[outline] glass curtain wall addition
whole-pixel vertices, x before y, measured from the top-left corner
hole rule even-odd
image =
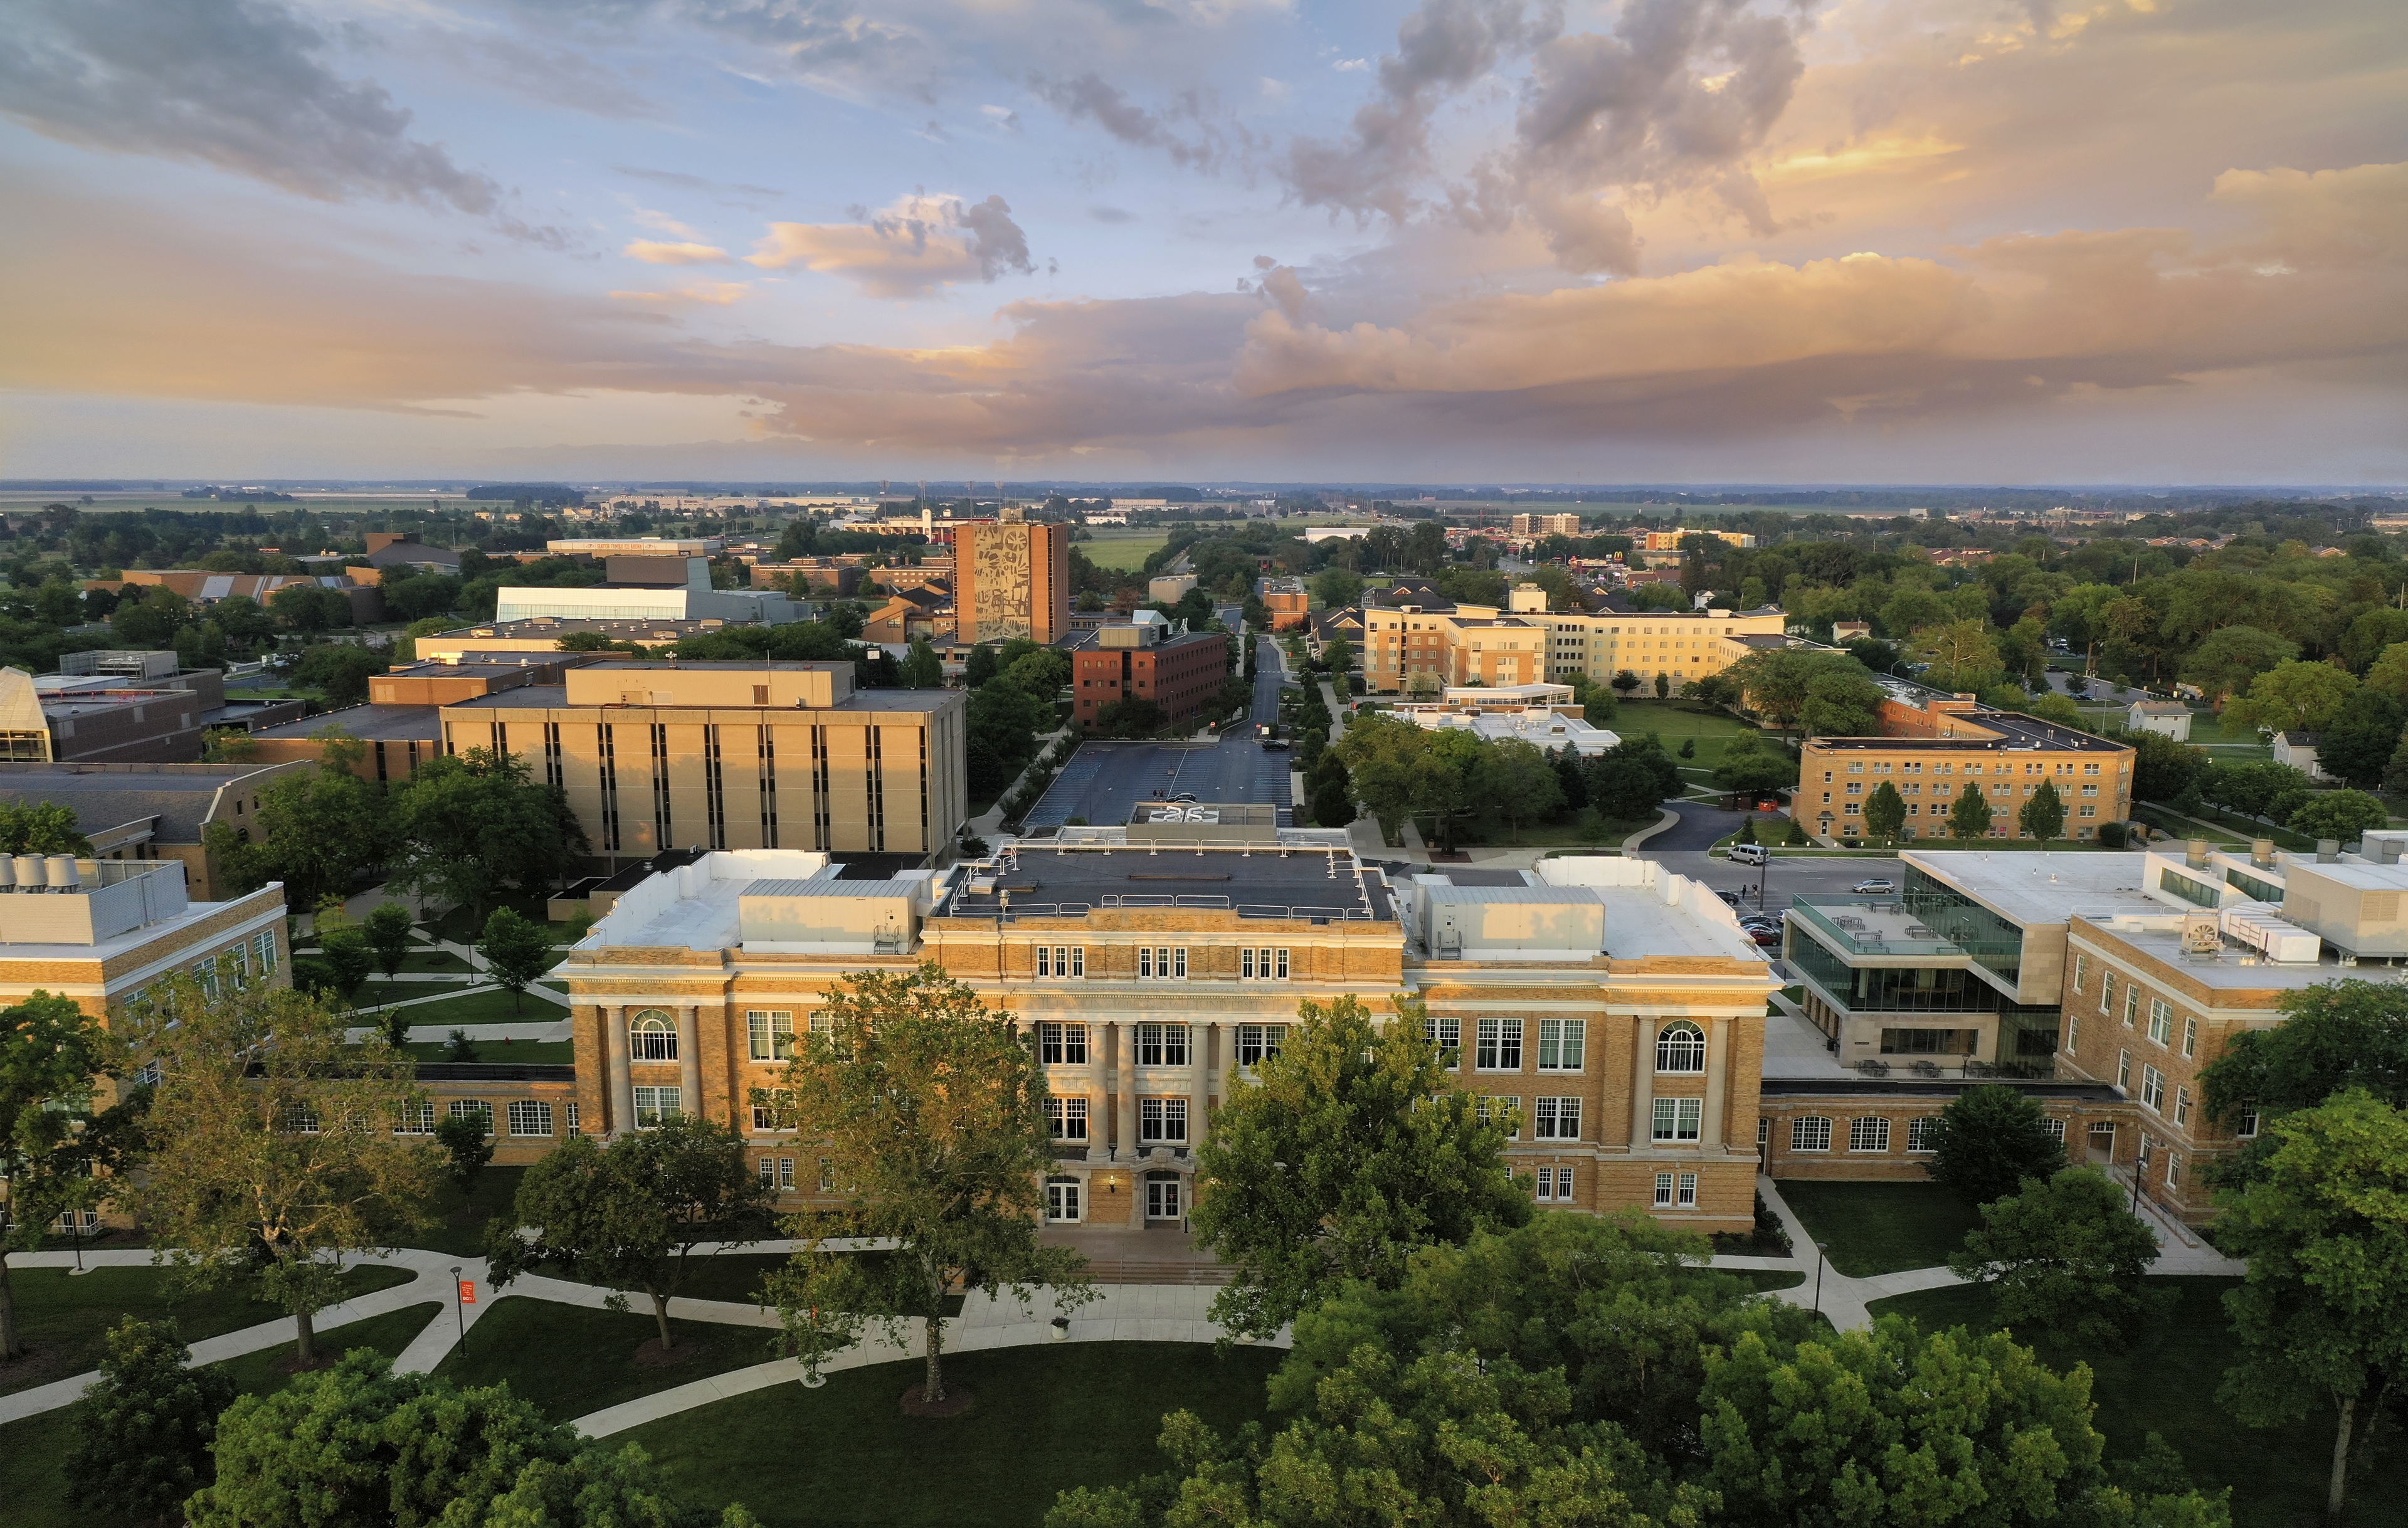
[[[1964,950],[2009,988],[2019,986],[2023,931],[1999,915],[1942,883],[1911,864],[1904,867],[1902,901],[1906,907],[1937,933]]]

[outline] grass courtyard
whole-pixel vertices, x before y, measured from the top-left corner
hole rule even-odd
[[[2258,1430],[2240,1424],[2217,1401],[2217,1392],[2235,1355],[2220,1297],[2236,1280],[2185,1278],[2150,1280],[2175,1294],[2176,1306],[2121,1351],[2057,1343],[2041,1335],[2015,1334],[2059,1371],[2086,1362],[2094,1374],[2095,1424],[2105,1436],[2110,1459],[2137,1457],[2153,1430],[2180,1451],[2194,1483],[2209,1489],[2231,1487],[2235,1528],[2289,1528],[2293,1523],[2322,1522],[2321,1508],[2335,1425],[2329,1410],[2290,1426]],[[2346,1524],[2393,1524],[2408,1520],[2408,1447],[2394,1429],[2354,1468]],[[1873,1313],[1912,1316],[1927,1331],[1963,1325],[1985,1331],[1996,1327],[1992,1293],[1985,1286],[1958,1286],[1876,1301]]]
[[[1814,1242],[1828,1244],[1830,1265],[1843,1275],[1862,1277],[1938,1265],[1961,1246],[1964,1235],[1981,1224],[1978,1213],[1937,1183],[1841,1181],[1787,1179],[1778,1182],[1779,1192],[1801,1221]],[[1798,1254],[1812,1263],[1812,1246],[1798,1249]]]
[[[565,1421],[624,1401],[769,1360],[775,1329],[672,1321],[674,1347],[666,1359],[638,1360],[638,1348],[658,1338],[648,1298],[635,1292],[626,1314],[505,1295],[480,1317],[465,1342],[439,1364],[437,1374],[466,1387],[505,1382],[554,1421]]]
[[[1130,572],[1140,571],[1147,557],[1168,544],[1168,532],[1146,530],[1125,532],[1097,529],[1090,539],[1075,542],[1077,549],[1096,567]]]
[[[1257,1348],[1215,1349],[1189,1344],[1097,1343],[964,1353],[945,1359],[947,1384],[968,1386],[979,1398],[971,1413],[945,1421],[902,1416],[897,1397],[921,1376],[917,1363],[888,1364],[830,1375],[821,1390],[784,1384],[676,1415],[622,1435],[652,1453],[687,1497],[714,1507],[739,1500],[770,1528],[869,1525],[1038,1524],[1062,1489],[1123,1483],[1168,1466],[1154,1445],[1165,1413],[1187,1408],[1225,1434],[1263,1415],[1266,1380],[1283,1354]],[[875,1491],[843,1487],[848,1482],[876,1482]]]

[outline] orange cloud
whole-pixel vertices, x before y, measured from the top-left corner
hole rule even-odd
[[[728,251],[721,248],[698,242],[635,240],[623,249],[623,254],[648,264],[669,265],[687,265],[724,263],[731,259]]]

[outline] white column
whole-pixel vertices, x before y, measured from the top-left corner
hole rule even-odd
[[[1125,1022],[1114,1022],[1114,1057],[1118,1100],[1118,1119],[1116,1152],[1122,1161],[1135,1160],[1139,1153],[1135,1025]]]
[[[675,1010],[679,1048],[681,1108],[687,1116],[696,1119],[704,1118],[698,1032],[697,1010],[694,1006],[681,1006]]]
[[[1630,1150],[1646,1150],[1651,1146],[1653,1089],[1656,1021],[1641,1015],[1635,1021],[1635,1040],[1631,1098]]]
[[[1727,1095],[1728,1062],[1735,1037],[1735,1021],[1727,1017],[1713,1021],[1708,1063],[1701,1146],[1710,1149],[1722,1147],[1726,1142],[1727,1127],[1725,1117]]]
[[[606,1006],[599,1009],[606,1058],[605,1119],[598,1122],[609,1135],[616,1135],[634,1127],[630,1075],[629,1048],[626,1009],[620,1006]]]

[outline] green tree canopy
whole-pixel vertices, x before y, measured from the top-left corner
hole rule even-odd
[[[1877,784],[1863,807],[1867,834],[1886,843],[1894,843],[1903,830],[1906,815],[1905,802],[1892,782],[1885,779]]]
[[[141,1521],[165,1518],[214,1478],[211,1451],[220,1416],[236,1399],[236,1383],[220,1366],[189,1367],[190,1353],[169,1322],[147,1322],[128,1316],[108,1333],[99,1378],[69,1410],[73,1442],[61,1464],[75,1499],[86,1510]]]
[[[102,1021],[83,1012],[73,999],[39,990],[0,1011],[0,1176],[8,1191],[0,1203],[0,1362],[22,1355],[7,1260],[10,1252],[34,1250],[59,1213],[96,1207],[109,1180],[102,1175],[124,1164],[135,1143],[136,1126],[145,1098],[108,1102],[112,1079],[122,1076],[123,1048]]]
[[[2344,1507],[2354,1432],[2372,1421],[2389,1390],[2408,1369],[2408,1114],[2371,1093],[2354,1089],[2270,1122],[2271,1147],[2252,1182],[2229,1200],[2218,1222],[2219,1243],[2249,1263],[2245,1282],[2225,1297],[2244,1357],[2229,1374],[2221,1397],[2244,1421],[2262,1426],[2295,1421],[2330,1405],[2339,1413],[2328,1490],[2328,1514],[2337,1521]]]
[[[495,1288],[547,1266],[611,1288],[611,1308],[625,1309],[624,1290],[641,1290],[652,1299],[663,1352],[674,1346],[666,1308],[683,1280],[694,1248],[708,1243],[757,1241],[765,1230],[770,1189],[748,1164],[742,1139],[727,1126],[680,1114],[599,1145],[592,1135],[574,1135],[530,1167],[519,1186],[512,1219],[489,1222],[485,1248]]]
[[[388,899],[371,910],[362,921],[361,931],[380,968],[389,978],[398,975],[414,943],[410,937],[414,921],[408,908],[399,902]]]
[[[946,1398],[941,1368],[945,1297],[956,1275],[992,1299],[1008,1291],[1025,1307],[1039,1286],[1050,1286],[1057,1309],[1092,1297],[1079,1253],[1038,1241],[1042,1181],[1053,1164],[1044,1069],[1008,1013],[987,1009],[972,989],[928,963],[905,973],[861,972],[834,989],[782,1074],[778,1096],[756,1091],[754,1103],[779,1108],[803,1139],[819,1143],[841,1203],[800,1212],[789,1221],[790,1234],[805,1241],[788,1267],[771,1276],[767,1292],[808,1364],[855,1339],[865,1322],[876,1322],[899,1345],[913,1320],[921,1322],[925,1353],[921,1399],[932,1405]],[[832,1237],[892,1238],[895,1250],[869,1261],[827,1245]]]
[[[2053,782],[2043,780],[2036,793],[2022,804],[2017,819],[2020,831],[2026,835],[2046,842],[2062,835],[2067,817],[2066,807]]]
[[[73,807],[46,802],[0,802],[0,851],[11,854],[69,854],[85,857],[93,853],[92,846],[79,828]]]
[[[313,908],[328,894],[347,895],[362,872],[383,860],[391,845],[384,800],[376,787],[349,767],[364,745],[330,726],[318,735],[324,757],[318,767],[295,770],[277,778],[262,792],[248,831],[221,819],[205,829],[205,840],[234,886],[246,892],[275,880],[284,883],[288,907]]]
[[[1978,788],[1969,787],[1962,790],[1952,805],[1947,817],[1949,836],[1960,841],[1969,841],[1987,836],[1992,824],[1993,815],[1985,796]]]
[[[2318,731],[2339,715],[2358,687],[2358,680],[2346,670],[2330,664],[2294,661],[2284,663],[2254,679],[2245,696],[2228,704],[2225,716],[2231,721],[2278,732],[2295,730]]]
[[[1934,1120],[1926,1172],[1970,1205],[1984,1205],[2018,1192],[2025,1178],[2050,1180],[2066,1168],[2066,1149],[2048,1126],[2046,1114],[2029,1095],[2013,1087],[1994,1084],[1969,1088],[1951,1100]]]
[[[515,1014],[526,986],[552,967],[554,956],[546,929],[509,907],[498,907],[488,917],[476,952],[485,960],[488,977],[512,995]]]
[[[2259,1125],[2239,1164],[2242,1173],[2254,1172],[2277,1141],[2262,1125],[2295,1111],[2316,1107],[2344,1090],[2361,1090],[2396,1107],[2408,1106],[2408,987],[2346,978],[2285,992],[2277,1002],[2283,1021],[2269,1028],[2243,1029],[2229,1036],[2223,1050],[2200,1073],[2207,1112],[2229,1130]]]
[[[2356,790],[2342,790],[2314,794],[2289,814],[2286,826],[2306,837],[2347,842],[2358,838],[2364,832],[2387,826],[2390,813],[2379,799]]]
[[[2014,1193],[1980,1205],[1983,1226],[1968,1234],[1962,1250],[1949,1257],[1949,1266],[1961,1278],[1995,1284],[1998,1320],[2014,1326],[2037,1325],[2061,1339],[2116,1346],[2149,1313],[2141,1280],[2159,1255],[2155,1235],[2126,1206],[2124,1191],[2099,1170],[2076,1167],[2046,1179],[2026,1178]]]
[[[429,759],[392,796],[392,821],[398,862],[394,880],[401,886],[480,915],[497,893],[507,890],[527,894],[548,891],[587,849],[586,837],[560,788],[532,782],[522,756],[472,748],[464,753]]]
[[[1213,1304],[1213,1318],[1229,1329],[1268,1335],[1326,1297],[1345,1278],[1395,1288],[1417,1248],[1467,1240],[1475,1231],[1519,1225],[1531,1214],[1528,1195],[1513,1182],[1502,1150],[1509,1121],[1481,1119],[1477,1101],[1449,1085],[1426,1010],[1417,999],[1399,998],[1394,1021],[1378,1023],[1357,999],[1348,994],[1325,1004],[1305,999],[1279,1053],[1261,1062],[1252,1084],[1235,1078],[1200,1150],[1196,1235],[1236,1271]]]
[[[2247,692],[2259,676],[2298,658],[2299,645],[2272,633],[2244,624],[2226,626],[2208,635],[2190,650],[2179,670],[2182,678],[2200,687],[2212,703],[2222,704],[2227,696]]]

